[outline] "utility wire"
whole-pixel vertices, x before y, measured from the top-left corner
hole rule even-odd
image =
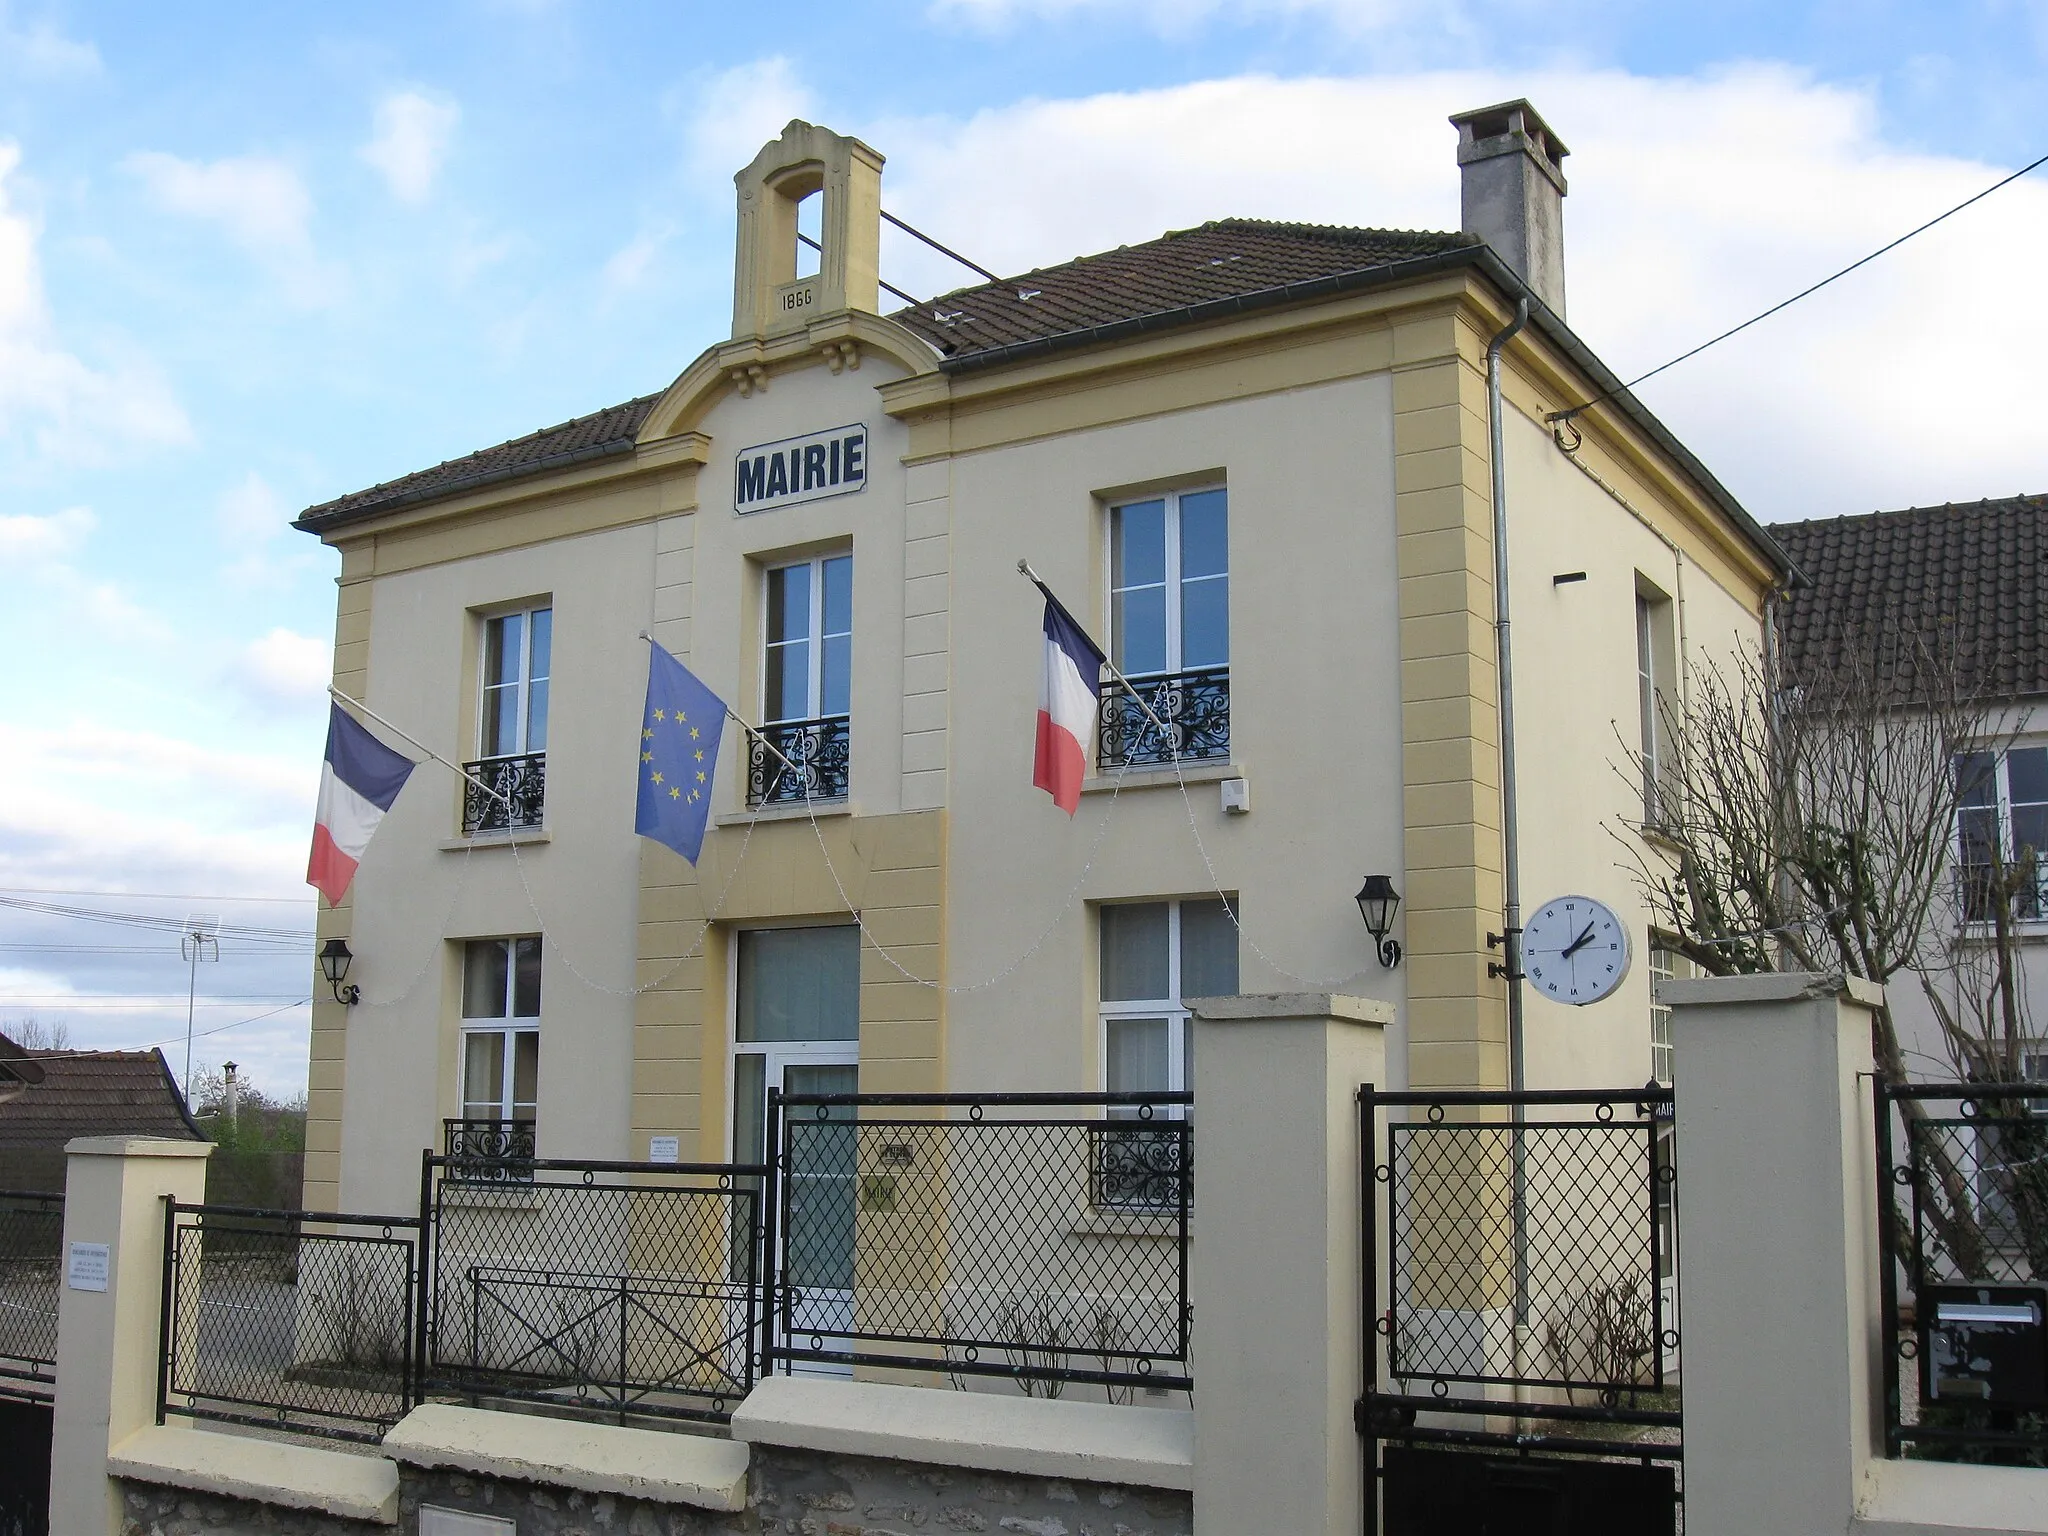
[[[287,897],[96,890],[76,888],[26,888],[0,887],[0,895],[48,895],[82,897],[110,897],[128,899],[150,899],[215,902],[235,902],[281,904],[314,904],[316,897]]]
[[[203,1038],[266,1019],[295,1007],[303,1006],[311,1002],[312,998],[302,998],[265,1012],[197,1033],[193,1038]],[[155,1042],[139,1048],[146,1050],[176,1043],[184,1037],[180,1036],[165,1041]]]
[[[20,897],[0,895],[0,907],[41,915],[55,916],[183,934],[190,930],[189,919],[164,915],[113,911],[31,900]],[[280,947],[309,943],[316,935],[310,930],[229,924],[221,924],[215,931],[218,935],[247,943]]]
[[[1886,254],[1920,234],[2048,163],[2048,155],[2044,155],[1872,252],[1775,305],[1641,375],[1578,406],[1545,415],[1547,424],[1567,423],[1580,414],[1623,393],[1630,392],[1644,382],[1763,321]]]

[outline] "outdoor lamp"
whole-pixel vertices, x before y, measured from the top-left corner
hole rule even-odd
[[[1355,898],[1368,932],[1377,942],[1381,965],[1390,969],[1398,965],[1402,952],[1400,944],[1389,936],[1401,899],[1389,875],[1373,874],[1366,877]]]
[[[353,985],[343,986],[354,955],[345,939],[337,937],[328,940],[319,952],[319,960],[324,977],[329,983],[336,1001],[353,1007],[359,1001],[360,987]]]

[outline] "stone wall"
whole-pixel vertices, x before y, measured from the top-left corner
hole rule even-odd
[[[825,1536],[951,1536],[955,1533],[1025,1536],[1191,1536],[1192,1508],[1189,1494],[967,1471],[863,1458],[755,1447],[750,1478],[750,1510],[725,1515],[441,1471],[402,1470],[400,1536],[415,1536],[420,1503],[515,1519],[520,1536]]]
[[[874,1459],[755,1447],[750,1475],[749,1510],[731,1515],[440,1470],[401,1469],[400,1517],[395,1536],[416,1536],[421,1503],[514,1520],[519,1536],[823,1536],[953,1536],[957,1533],[1020,1536],[1192,1536],[1192,1503],[1188,1493],[950,1469]],[[123,1484],[127,1507],[122,1536],[392,1536],[392,1528],[132,1482]]]
[[[122,1536],[389,1536],[390,1527],[338,1518],[315,1512],[285,1508],[229,1497],[198,1493],[124,1480]]]

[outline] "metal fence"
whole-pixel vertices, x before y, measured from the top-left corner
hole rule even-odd
[[[418,1272],[418,1220],[409,1218],[166,1203],[157,1418],[169,1413],[374,1442],[416,1402],[413,1321]]]
[[[1441,1478],[1442,1451],[1467,1452],[1474,1487],[1512,1456],[1521,1476],[1556,1484],[1556,1498],[1623,1499],[1648,1514],[1618,1529],[1669,1530],[1678,1493],[1679,1433],[1675,1165],[1669,1138],[1672,1092],[1653,1086],[1609,1092],[1361,1092],[1362,1230],[1366,1340],[1358,1424],[1364,1440],[1369,1530],[1374,1529],[1383,1493],[1389,1530],[1434,1529],[1431,1519],[1451,1517],[1459,1480]],[[1614,1457],[1635,1460],[1634,1484],[1617,1493]],[[1512,1417],[1512,1433],[1488,1426]]]
[[[2048,1306],[2048,1084],[1958,1084],[1895,1086],[1876,1083],[1880,1272],[1888,1455],[2048,1467],[2048,1372],[2042,1365]]]
[[[897,1366],[943,1373],[957,1382],[969,1376],[1009,1377],[1030,1395],[1057,1396],[1072,1382],[1098,1386],[1113,1400],[1127,1400],[1139,1389],[1190,1389],[1188,1250],[1193,1184],[1191,1094],[771,1094],[769,1110],[778,1192],[770,1247],[779,1257],[767,1357],[797,1367]]]
[[[0,1395],[44,1401],[54,1392],[64,1199],[62,1194],[0,1191]]]
[[[528,1400],[571,1414],[724,1421],[755,1383],[761,1307],[765,1166],[659,1164],[519,1158],[517,1177],[508,1178],[469,1153],[425,1158],[421,1185],[427,1260],[418,1346],[426,1391],[471,1397]]]

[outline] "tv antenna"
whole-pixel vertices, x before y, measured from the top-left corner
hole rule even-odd
[[[180,934],[181,957],[188,961],[188,1008],[182,1093],[188,1114],[191,1107],[190,1087],[191,1082],[193,1026],[196,997],[196,975],[198,964],[203,960],[218,962],[220,955],[218,934],[221,922],[220,914],[194,914],[187,917]]]

